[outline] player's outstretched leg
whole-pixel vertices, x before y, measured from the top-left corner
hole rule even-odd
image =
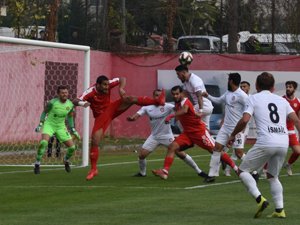
[[[146,96],[140,97],[131,97],[131,101],[135,104],[142,106],[153,105],[164,105],[165,103],[165,92],[163,89],[160,95],[156,100],[156,98],[154,99]]]
[[[41,140],[39,145],[37,153],[36,160],[34,168],[34,174],[40,174],[40,160],[41,162],[42,157],[44,154],[48,145],[48,141],[45,140]]]

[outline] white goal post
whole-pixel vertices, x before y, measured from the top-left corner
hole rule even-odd
[[[2,50],[0,50],[0,57],[1,55],[1,51],[5,53],[5,48],[10,45],[15,44],[19,46],[31,46],[32,48],[39,47],[43,47],[52,49],[71,50],[79,51],[84,53],[83,72],[84,73],[83,78],[83,90],[87,89],[90,85],[90,47],[88,46],[77,45],[60,43],[51,42],[16,38],[6,37],[0,36],[0,43]],[[88,166],[88,161],[89,161],[88,157],[89,141],[89,109],[86,108],[81,110],[83,114],[82,130],[81,135],[82,133],[82,153],[81,157],[82,157],[80,166]],[[29,163],[21,164],[16,163],[14,164],[8,164],[0,162],[0,165],[20,166],[21,165],[32,165],[33,162]],[[0,69],[3,69],[3,65],[5,60],[1,60],[3,58],[0,58]],[[8,67],[14,67],[14,65],[10,64],[4,66]],[[9,81],[5,82],[4,80],[3,86],[9,84]],[[35,124],[38,125],[39,118],[36,118]],[[34,60],[31,60],[30,62],[34,67]],[[23,85],[26,86],[24,83],[21,83],[20,88],[23,88]],[[24,54],[32,54],[30,53],[24,51],[23,55]],[[0,81],[0,85],[1,83],[3,78],[1,76]],[[38,61],[38,58],[33,58]],[[14,50],[8,50],[12,52]],[[41,64],[43,63],[45,64],[44,60]],[[32,104],[36,104],[34,101]],[[55,54],[54,52],[50,54]],[[18,78],[15,76],[16,80]],[[6,79],[11,79],[10,77]],[[42,111],[38,112],[41,113]],[[6,73],[9,74],[9,72]]]

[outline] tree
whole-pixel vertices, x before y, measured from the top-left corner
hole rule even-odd
[[[229,6],[228,9],[229,9],[228,14],[229,21],[228,34],[228,52],[231,53],[236,53],[237,51],[237,47],[238,35],[237,37],[238,31],[238,0],[230,0],[228,6]]]
[[[58,17],[58,12],[61,2],[61,0],[52,0],[49,7],[49,12],[46,19],[47,20],[46,29],[45,40],[48,41],[52,41],[52,42],[56,41],[56,34],[58,23],[57,19]]]

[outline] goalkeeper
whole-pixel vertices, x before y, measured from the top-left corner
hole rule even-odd
[[[66,172],[71,172],[70,164],[69,160],[73,154],[76,148],[71,136],[66,127],[65,120],[67,119],[70,130],[73,135],[80,141],[80,137],[74,126],[74,119],[73,115],[74,111],[74,106],[72,102],[68,98],[69,94],[67,86],[59,86],[57,90],[57,98],[50,100],[40,117],[40,122],[38,126],[34,131],[39,132],[42,130],[42,139],[40,142],[37,153],[36,160],[34,168],[34,173],[39,175],[40,171],[40,163],[41,159],[47,148],[50,137],[51,137],[55,134],[59,141],[67,146],[67,152],[64,158],[64,163]]]

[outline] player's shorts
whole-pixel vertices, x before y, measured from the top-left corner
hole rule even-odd
[[[280,171],[283,165],[287,152],[288,148],[282,147],[257,147],[254,145],[248,152],[245,157],[242,161],[239,167],[239,169],[246,172],[259,171],[263,168],[266,163],[268,163],[268,165],[267,172],[273,176],[278,177]]]
[[[58,140],[63,143],[64,142],[69,140],[72,139],[72,138],[66,127],[66,126],[57,127],[50,124],[46,121],[43,126],[42,134],[46,134],[50,136],[51,137],[55,134]]]
[[[174,136],[172,135],[169,136],[164,138],[158,139],[160,138],[156,138],[152,135],[150,135],[144,143],[142,147],[144,149],[150,152],[154,151],[158,146],[159,145],[163,145],[167,147],[174,141]]]
[[[93,134],[98,131],[98,130],[103,129],[103,134],[109,126],[112,120],[127,110],[129,108],[127,108],[120,110],[119,109],[122,103],[122,99],[119,99],[115,101],[109,104],[109,105],[102,114],[95,118],[94,125],[92,130],[92,134]]]
[[[292,146],[299,145],[300,144],[297,136],[296,133],[289,133],[289,137],[288,135],[289,139],[289,146],[291,147]]]
[[[233,132],[229,130],[227,130],[223,127],[225,126],[222,126],[218,133],[216,138],[216,142],[224,146],[226,146],[230,135]],[[238,149],[242,149],[244,148],[245,140],[245,136],[243,132],[239,132],[235,137],[235,141],[232,146],[233,148]]]
[[[215,145],[215,142],[208,131],[209,130],[205,130],[201,131],[192,133],[186,133],[184,132],[177,137],[176,136],[175,141],[180,147],[180,149],[185,150],[187,146],[191,146],[194,144],[198,145],[198,146],[211,152],[213,149]]]

